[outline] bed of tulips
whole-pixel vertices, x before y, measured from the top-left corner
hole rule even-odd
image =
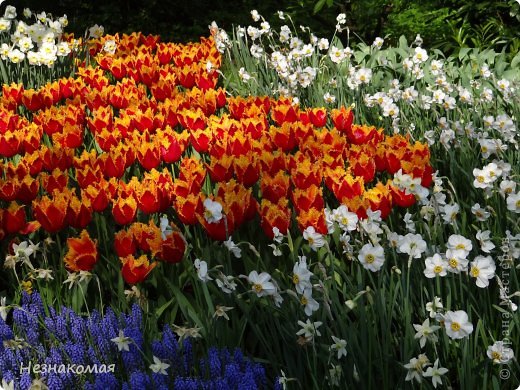
[[[175,44],[139,33],[109,36],[95,27],[86,41],[64,35],[49,16],[37,15],[35,24],[46,26],[62,47],[70,43],[70,71],[28,81],[32,74],[13,69],[12,83],[4,83],[0,100],[0,246],[5,258],[0,273],[0,386],[26,389],[32,386],[106,388],[322,388],[326,386],[397,387],[512,388],[520,382],[519,366],[514,355],[519,335],[515,301],[519,290],[516,264],[520,255],[518,173],[519,156],[515,120],[518,116],[517,75],[510,71],[498,83],[499,98],[481,106],[463,85],[456,86],[461,107],[450,94],[460,69],[453,62],[445,75],[442,62],[428,61],[436,89],[421,89],[428,56],[423,48],[400,48],[399,56],[411,55],[408,66],[390,72],[391,50],[379,52],[382,42],[351,51],[310,35],[308,45],[285,25],[279,35],[280,50],[269,54],[261,39],[275,40],[269,24],[253,11],[260,28],[238,29],[232,42],[214,23],[210,35],[195,43]],[[16,371],[17,365],[93,364],[116,365],[118,370],[102,375]],[[16,31],[37,29],[19,21],[11,8],[4,17]],[[376,90],[391,73],[393,94]],[[259,365],[227,351],[238,347]],[[6,53],[7,70],[18,64]],[[207,358],[195,364],[192,350]],[[494,94],[480,79],[479,91]],[[411,85],[399,89],[399,74]],[[45,52],[45,45],[32,36],[32,42]],[[417,76],[412,86],[407,70]],[[353,55],[358,65],[345,63]]]

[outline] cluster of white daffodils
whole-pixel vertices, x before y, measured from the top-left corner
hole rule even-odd
[[[308,270],[307,264],[307,260],[305,256],[299,256],[299,261],[294,264],[292,281],[293,281],[296,291],[299,295],[299,299],[301,304],[304,308],[305,313],[307,316],[311,316],[313,312],[319,309],[319,303],[314,299],[312,295],[313,291],[313,287],[310,279],[313,274],[312,272]]]
[[[462,272],[469,272],[470,276],[476,279],[476,285],[481,288],[485,288],[489,285],[489,281],[495,277],[496,266],[494,261],[491,256],[477,255],[470,264],[468,257],[473,247],[472,241],[460,235],[454,234],[450,236],[446,245],[446,252],[443,254],[436,253],[425,259],[425,264],[424,275],[428,278],[433,278],[437,276],[443,277],[450,273],[458,274]],[[477,238],[483,250],[490,251],[494,248],[494,244],[489,240],[489,231],[484,232],[478,231]]]
[[[15,64],[21,63],[26,59],[29,65],[53,67],[58,58],[68,56],[73,48],[69,43],[61,40],[64,28],[68,25],[67,15],[54,19],[51,15],[44,12],[33,14],[31,10],[27,8],[23,10],[23,15],[26,20],[18,20],[17,16],[16,8],[12,6],[7,6],[5,10],[4,15],[0,20],[0,32],[10,32],[6,35],[1,35],[8,38],[7,42],[2,42],[0,46],[0,56],[2,60]],[[29,21],[33,19],[32,23]]]
[[[270,69],[275,71],[278,77],[278,84],[273,86],[279,95],[286,96],[297,96],[296,92],[301,88],[308,88],[316,78],[318,69],[313,64],[311,57],[318,52],[326,52],[329,48],[329,42],[325,39],[319,39],[311,34],[308,42],[304,41],[291,30],[288,25],[283,25],[279,31],[272,30],[270,24],[254,9],[251,13],[254,22],[259,22],[259,26],[237,27],[236,32],[236,41],[247,46],[252,57],[259,61],[267,64]],[[239,71],[239,78],[244,83],[249,82],[254,76],[243,66]],[[217,47],[225,47],[225,39],[220,38],[217,43]],[[286,18],[285,14],[279,12],[279,16],[282,20]],[[306,31],[306,28],[302,27],[302,31]]]

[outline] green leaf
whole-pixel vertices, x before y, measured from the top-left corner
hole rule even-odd
[[[468,53],[473,49],[465,47],[464,47],[459,50],[458,58],[462,61],[465,57],[467,57]]]
[[[156,309],[156,313],[157,317],[160,317],[165,310],[172,304],[175,298],[173,298],[171,299],[160,307]]]
[[[511,62],[510,67],[514,70],[518,69],[518,67],[520,64],[520,53],[518,53],[513,59]]]
[[[319,0],[315,5],[313,10],[313,14],[315,14],[317,13],[322,9],[325,4],[326,0]]]

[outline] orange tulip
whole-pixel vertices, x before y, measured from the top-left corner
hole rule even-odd
[[[342,133],[347,133],[351,130],[354,117],[351,108],[346,108],[343,106],[339,109],[331,109],[331,118],[334,125],[336,129]]]
[[[125,257],[136,253],[137,249],[136,241],[134,237],[133,231],[129,229],[130,230],[122,230],[114,234],[114,248],[116,253],[118,257]]]
[[[85,229],[92,219],[92,213],[93,211],[90,202],[88,198],[80,199],[74,195],[70,200],[66,218],[69,225],[74,228],[79,229]]]
[[[272,176],[268,174],[262,175],[260,185],[261,190],[263,199],[266,199],[274,203],[275,203],[281,198],[287,197],[288,195],[290,185],[289,176],[283,171],[279,171],[276,175]]]
[[[36,219],[47,232],[52,233],[58,232],[66,226],[66,216],[68,208],[69,198],[69,194],[65,193],[54,192],[52,199],[47,196],[45,196],[37,200],[34,200],[32,206],[33,210],[33,214]]]
[[[15,202],[11,202],[9,206],[5,211],[3,216],[4,220],[4,229],[7,234],[18,233],[26,224],[26,215],[25,211],[24,206],[19,204]]]
[[[122,274],[123,278],[127,283],[132,284],[136,284],[141,282],[145,280],[146,278],[156,265],[156,263],[150,263],[146,255],[142,255],[138,258],[136,260],[132,254],[121,259],[123,264],[122,269]]]
[[[135,218],[137,210],[137,202],[133,196],[129,196],[125,198],[119,197],[113,201],[112,213],[114,218],[115,222],[120,225],[126,225],[131,223]]]
[[[98,260],[97,240],[92,240],[86,230],[82,230],[79,238],[67,238],[67,244],[69,249],[64,259],[65,265],[68,270],[73,272],[84,271],[91,271],[94,267]]]
[[[279,229],[280,233],[285,235],[288,231],[291,219],[291,212],[288,206],[288,198],[280,198],[276,204],[266,199],[262,199],[259,210],[261,218],[261,226],[264,232],[270,239],[274,238],[273,228],[275,227]]]

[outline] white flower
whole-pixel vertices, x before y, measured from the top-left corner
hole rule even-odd
[[[229,240],[224,241],[223,243],[226,248],[237,258],[241,258],[241,250],[232,240],[230,236],[228,239]]]
[[[89,28],[89,38],[93,38],[96,39],[101,37],[104,33],[104,27],[96,24],[95,25]]]
[[[329,41],[325,38],[321,38],[318,42],[318,49],[323,51],[328,50],[329,46]]]
[[[298,321],[298,326],[299,324],[302,328],[296,334],[296,335],[301,336],[301,335],[309,341],[313,340],[315,335],[320,336],[321,336],[321,334],[318,329],[322,324],[321,320],[316,322],[311,322],[308,318],[305,323],[302,321]]]
[[[343,50],[334,46],[331,46],[329,52],[329,57],[333,63],[340,64],[345,58],[345,54]]]
[[[172,227],[171,226],[166,215],[163,215],[160,219],[160,223],[161,237],[163,241],[166,240],[167,237],[173,233]]]
[[[338,223],[340,227],[344,232],[349,231],[353,231],[357,229],[358,217],[355,213],[348,211],[347,206],[341,205],[332,212],[333,219]]]
[[[204,209],[204,216],[205,220],[209,223],[215,223],[219,221],[223,218],[222,210],[223,210],[222,206],[219,202],[206,198],[203,203]]]
[[[382,46],[384,42],[384,39],[380,37],[376,37],[373,43],[372,42],[372,47],[374,47],[380,49]]]
[[[440,297],[435,296],[432,302],[428,302],[425,307],[426,307],[426,311],[430,312],[429,313],[430,318],[435,318],[438,312],[443,309],[443,305]]]
[[[309,244],[311,248],[315,251],[319,248],[323,247],[324,246],[326,242],[322,234],[316,232],[314,227],[313,226],[309,226],[304,230],[303,235],[303,237]]]
[[[9,312],[10,308],[9,306],[6,306],[6,297],[2,297],[1,299],[0,297],[0,319],[1,317],[4,322],[6,320],[8,312]]]
[[[237,289],[236,288],[237,284],[233,281],[233,276],[229,275],[225,275],[221,272],[216,280],[217,286],[224,292],[228,294],[229,294]]]
[[[469,254],[472,249],[472,241],[466,238],[461,235],[453,234],[448,239],[447,247],[452,250],[452,256],[464,258]]]
[[[479,230],[476,234],[476,238],[479,242],[482,251],[486,253],[490,253],[495,247],[495,244],[491,241],[490,236],[491,232],[489,230],[483,231]]]
[[[398,241],[398,248],[399,252],[407,254],[412,258],[420,258],[427,248],[426,242],[425,242],[420,234],[408,233]]]
[[[18,49],[11,49],[7,55],[7,56],[11,62],[16,64],[21,62],[25,58],[25,54]]]
[[[492,359],[494,364],[506,364],[514,358],[514,353],[512,349],[506,346],[503,341],[496,341],[493,345],[489,346],[487,350],[487,356]]]
[[[251,271],[249,274],[248,279],[252,286],[252,291],[256,293],[258,297],[261,297],[270,295],[274,295],[276,292],[276,287],[271,281],[270,283],[271,277],[267,272],[263,272],[259,274],[255,271]]]
[[[470,265],[470,275],[476,279],[476,285],[481,288],[488,287],[490,279],[494,278],[495,274],[496,266],[491,256],[477,256],[474,261]]]
[[[507,209],[515,213],[520,213],[520,192],[518,192],[513,194],[509,194],[506,201],[507,205]]]
[[[159,373],[163,375],[167,375],[166,369],[170,367],[170,365],[163,362],[157,357],[153,356],[154,363],[149,366],[150,369],[155,373]]]
[[[403,366],[408,370],[405,381],[410,381],[414,379],[419,383],[423,382],[422,381],[423,367],[430,365],[429,360],[425,354],[421,354],[416,358],[410,359],[409,363]]]
[[[303,292],[302,296],[300,298],[300,302],[304,307],[304,311],[307,316],[311,316],[313,312],[319,309],[319,304],[312,296],[312,287],[310,288],[306,288]]]
[[[341,13],[337,15],[336,19],[337,23],[341,25],[346,23],[346,15],[345,13]]]
[[[323,98],[325,102],[329,104],[333,104],[336,100],[336,97],[328,92],[324,94]]]
[[[4,18],[9,19],[15,19],[16,17],[16,7],[11,6],[13,5],[8,5],[5,9],[4,14]],[[3,2],[4,1],[0,2],[3,3]]]
[[[458,254],[453,249],[448,249],[446,252],[446,257],[448,265],[447,271],[459,274],[462,271],[467,271],[468,262],[470,262],[466,259],[466,255],[462,256],[460,251]]]
[[[422,324],[423,325],[415,324],[413,326],[417,332],[414,337],[414,338],[419,340],[421,348],[424,348],[427,340],[429,340],[435,343],[438,339],[434,332],[441,328],[438,326],[430,326],[429,319],[428,317]]]
[[[34,271],[37,273],[36,278],[39,279],[43,279],[47,281],[52,280],[54,279],[52,275],[52,273],[53,271],[49,269],[35,269]]]
[[[223,317],[227,320],[229,320],[229,316],[227,315],[227,311],[229,311],[233,309],[233,307],[222,306],[220,305],[216,305],[216,309],[214,315],[213,313],[213,318],[218,318]]]
[[[450,338],[455,339],[460,339],[469,336],[473,331],[473,327],[472,323],[468,321],[468,317],[467,312],[460,310],[454,312],[448,310],[444,316],[444,325],[447,334]]]
[[[117,47],[117,45],[115,41],[113,40],[108,40],[104,43],[103,50],[105,52],[111,55],[115,54]]]
[[[252,10],[250,11],[253,21],[257,22],[259,21],[261,17],[258,12],[257,10]]]
[[[347,344],[346,340],[338,338],[339,337],[332,336],[333,342],[335,343],[330,346],[330,350],[332,351],[336,351],[337,353],[337,359],[341,359],[342,356],[346,356],[347,354],[346,346]]]
[[[426,51],[420,47],[416,47],[414,56],[412,57],[412,61],[415,63],[421,63],[425,62],[428,58],[428,55]]]
[[[312,285],[310,281],[310,277],[314,274],[308,270],[307,266],[306,257],[304,256],[299,256],[299,261],[294,264],[293,271],[293,275],[292,280],[298,293],[302,294],[306,288],[307,289],[312,288]]]
[[[439,254],[435,254],[431,257],[426,257],[425,262],[426,267],[424,271],[424,275],[428,278],[433,278],[437,276],[437,275],[442,277],[447,275],[447,269],[448,265],[445,259],[443,259]]]
[[[206,261],[202,260],[201,260],[197,258],[194,262],[194,265],[197,271],[198,276],[201,281],[206,282],[210,280],[214,280],[208,275],[208,266]]]
[[[128,337],[123,336],[125,335],[123,330],[119,330],[119,336],[111,339],[112,342],[116,343],[117,346],[119,351],[129,351],[129,345],[131,341],[132,340]]]
[[[244,67],[241,67],[238,73],[240,78],[242,82],[247,83],[251,78],[251,77],[247,71],[246,71]]]
[[[362,248],[358,256],[359,260],[365,269],[375,272],[379,271],[383,265],[385,260],[383,247],[379,245],[375,246],[371,244],[365,244]]]
[[[481,222],[485,221],[489,218],[490,214],[486,209],[482,208],[481,208],[479,203],[477,203],[472,206],[471,210],[472,212],[475,216],[477,220],[477,221]]]
[[[423,377],[431,377],[434,388],[436,388],[438,384],[442,384],[442,381],[441,376],[447,373],[448,369],[442,367],[438,367],[439,361],[437,358],[433,366],[434,367],[428,367],[426,371],[423,375],[425,376]]]
[[[8,382],[4,379],[3,378],[0,386],[0,390],[15,390],[15,385],[13,380],[12,380],[9,382]]]

